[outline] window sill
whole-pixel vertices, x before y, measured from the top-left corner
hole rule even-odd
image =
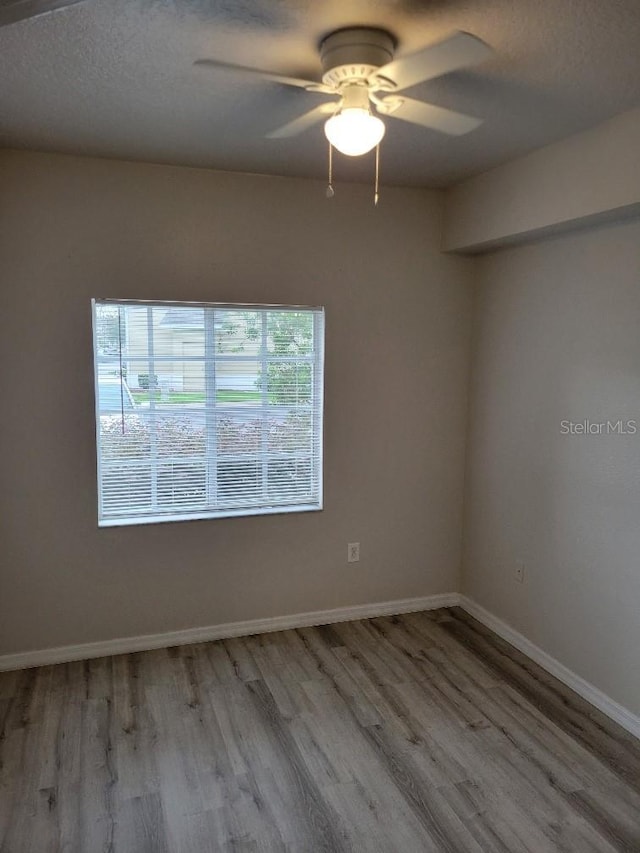
[[[172,522],[180,522],[230,518],[234,518],[319,511],[323,509],[322,504],[304,504],[306,505],[263,507],[252,509],[225,510],[210,512],[183,514],[166,514],[104,519],[98,519],[98,528],[105,528],[153,524]]]

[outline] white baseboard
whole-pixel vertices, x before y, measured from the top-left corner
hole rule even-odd
[[[596,687],[569,669],[502,620],[468,597],[460,595],[459,606],[496,634],[516,648],[591,704],[636,737],[640,738],[640,718],[623,706],[616,702]]]
[[[460,606],[476,619],[530,658],[636,737],[640,738],[640,718],[619,704],[545,652],[505,622],[472,600],[457,593],[449,593],[422,597],[396,600],[267,618],[228,623],[155,634],[144,635],[16,653],[0,656],[0,672],[128,653],[248,635],[362,619],[456,606]]]
[[[337,608],[323,611],[308,612],[268,618],[235,622],[162,633],[137,636],[9,654],[0,657],[0,671],[13,670],[128,653],[262,633],[391,615],[455,606],[461,601],[458,592]]]

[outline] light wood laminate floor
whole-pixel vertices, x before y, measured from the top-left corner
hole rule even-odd
[[[640,851],[640,743],[459,609],[452,609],[289,631],[0,674],[0,850],[5,853],[130,851],[134,853],[179,853],[183,851],[347,851],[515,853]]]

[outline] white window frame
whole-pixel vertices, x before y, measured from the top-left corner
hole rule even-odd
[[[323,422],[324,396],[324,310],[323,306],[278,305],[111,299],[91,299],[93,341],[98,509],[98,527],[125,526],[169,522],[319,511],[323,510],[323,447],[324,443]],[[270,360],[265,351],[267,312],[272,311],[313,313],[313,354],[291,356],[289,360],[297,362],[309,362],[312,366],[312,439],[317,445],[317,452],[310,454],[313,466],[311,479],[317,486],[317,499],[310,503],[291,504],[267,503],[238,509],[228,508],[215,508],[199,511],[144,513],[121,516],[104,516],[102,504],[102,475],[99,397],[99,367],[102,357],[98,355],[97,336],[96,307],[103,304],[141,307],[147,307],[150,311],[155,307],[201,308],[206,309],[256,311],[261,312],[263,340],[259,356],[221,355],[215,353],[215,323],[205,323],[205,359],[210,352],[216,354],[209,370],[205,360],[205,376],[206,400],[216,399],[216,364],[223,361],[260,361],[262,368],[262,412],[270,408],[267,397],[266,367]],[[215,430],[206,429],[207,450],[205,465],[207,469],[206,484],[208,503],[215,499],[216,477],[213,469],[217,469],[217,458],[215,454]],[[155,363],[162,361],[176,361],[173,356],[156,356],[153,347],[153,336],[151,333],[148,352],[149,374],[155,373]],[[123,361],[141,362],[141,356],[123,357]],[[213,409],[206,403],[206,420],[212,417]],[[265,478],[267,461],[263,459],[264,473]],[[150,403],[153,421],[154,402]],[[288,360],[284,356],[275,360]],[[152,468],[152,480],[156,476]]]

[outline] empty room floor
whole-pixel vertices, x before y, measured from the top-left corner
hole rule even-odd
[[[640,743],[462,611],[456,608],[281,632],[0,674],[0,850],[4,853],[60,851],[121,851],[178,853],[182,851],[439,851],[460,852],[640,851]]]

